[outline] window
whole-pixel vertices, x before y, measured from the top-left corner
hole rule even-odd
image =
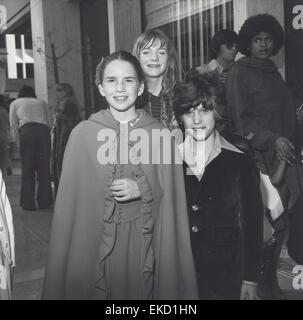
[[[15,45],[16,49],[21,49],[21,35],[19,34],[15,34]]]
[[[26,78],[34,78],[34,64],[32,63],[26,63],[25,68],[26,66]]]
[[[30,35],[24,35],[24,39],[25,49],[32,49],[32,36]]]
[[[4,34],[0,34],[0,48],[6,48],[6,42],[5,35]]]
[[[215,32],[224,29],[228,29],[233,30],[233,0],[165,0],[153,1],[145,0],[145,16],[147,24],[146,29],[154,28],[156,27],[162,29],[173,41],[177,50],[183,73],[187,72],[190,69],[199,65],[208,63],[209,59],[209,48],[211,39]]]
[[[18,63],[16,64],[17,68],[17,78],[19,79],[23,79],[23,65],[22,63]]]

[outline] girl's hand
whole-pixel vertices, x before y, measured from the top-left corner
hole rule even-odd
[[[279,137],[275,142],[275,145],[278,159],[281,161],[286,161],[287,163],[291,163],[292,160],[295,160],[295,156],[293,151],[295,150],[294,146],[293,145],[287,138],[283,137]]]
[[[123,202],[139,198],[141,195],[136,181],[127,178],[125,179],[118,179],[114,180],[110,188],[114,197],[116,201]]]

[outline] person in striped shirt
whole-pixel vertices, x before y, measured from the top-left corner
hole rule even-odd
[[[219,31],[213,36],[210,47],[210,55],[211,61],[206,65],[202,65],[195,68],[201,73],[212,73],[217,74],[221,83],[225,86],[227,79],[229,69],[231,65],[235,60],[237,53],[237,41],[238,37],[237,33],[231,30],[226,30],[224,29]]]

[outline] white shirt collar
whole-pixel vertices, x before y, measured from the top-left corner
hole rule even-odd
[[[193,147],[193,139],[191,135],[187,135],[183,143],[178,146],[182,157],[183,161],[187,163],[188,167],[188,171],[187,174],[194,174],[200,182],[205,170],[206,166],[210,163],[221,153],[222,149],[226,149],[235,152],[240,153],[244,153],[234,146],[219,134],[217,130],[215,130],[214,135],[214,143],[212,149],[207,159],[206,156],[205,144],[199,144],[200,148],[195,153]]]
[[[222,74],[224,70],[223,66],[215,59],[212,59],[208,64],[207,66],[209,70],[209,71],[213,71],[217,70],[219,74]]]

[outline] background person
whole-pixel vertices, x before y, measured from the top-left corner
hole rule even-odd
[[[66,145],[70,134],[72,130],[81,120],[78,103],[75,96],[74,91],[71,85],[67,83],[56,83],[57,107],[55,113],[55,122],[53,130],[53,160],[52,162],[53,168],[52,168],[55,187],[55,194],[57,194],[58,186],[61,174],[63,158]]]
[[[225,91],[227,79],[228,74],[230,67],[235,60],[238,51],[237,47],[238,37],[237,33],[231,30],[227,30],[223,29],[215,33],[211,41],[210,48],[210,54],[211,60],[207,65],[203,65],[196,68],[197,71],[202,74],[206,73],[210,74],[218,79],[222,85]],[[235,129],[231,125],[227,110],[226,109],[224,116],[222,114],[222,120],[217,126],[217,130],[225,137],[229,139],[234,132],[235,134]]]
[[[231,30],[227,30],[223,29],[215,33],[211,41],[210,48],[210,56],[211,60],[208,64],[196,67],[197,71],[201,73],[213,73],[215,76],[216,74],[221,82],[225,87],[230,66],[235,60],[238,51],[237,46],[238,37],[237,33]]]
[[[52,202],[52,195],[50,173],[50,149],[51,145],[50,134],[50,130],[53,124],[53,118],[50,110],[46,102],[37,98],[34,89],[29,86],[23,86],[20,90],[17,99],[10,104],[10,128],[13,141],[20,141],[20,150],[22,177],[21,178],[21,188],[20,205],[25,210],[36,210],[35,195],[36,181],[38,185],[37,190],[37,201],[39,208],[44,209],[49,207]]]
[[[176,51],[171,40],[166,36],[164,32],[158,29],[152,29],[143,33],[137,38],[133,47],[133,54],[139,61],[145,76],[145,90],[143,95],[139,98],[138,105],[145,109],[150,115],[161,122],[166,127],[172,129],[176,123],[174,123],[173,108],[173,89],[178,80],[179,74],[179,65]]]
[[[6,109],[5,105],[5,101],[4,97],[0,94],[0,168],[5,176],[6,176],[8,167],[9,167],[9,145],[10,139],[9,124],[9,115]]]
[[[15,142],[14,142],[10,132],[9,137],[9,166],[7,169],[7,174],[8,176],[13,174],[12,165],[12,160],[16,158],[17,158],[17,146]],[[10,108],[10,104],[15,100],[17,100],[14,98],[9,98],[6,103],[6,108],[9,115]]]
[[[0,300],[7,300],[12,299],[13,270],[15,266],[15,239],[14,232],[13,219],[12,212],[9,200],[6,193],[6,189],[1,170],[0,171]]]
[[[262,14],[247,19],[241,28],[238,39],[239,51],[246,56],[238,60],[231,67],[227,82],[227,94],[229,115],[239,135],[249,138],[255,153],[257,165],[261,173],[262,191],[263,200],[267,210],[266,215],[274,229],[274,233],[264,245],[264,257],[261,282],[259,288],[259,295],[265,299],[285,299],[286,295],[279,287],[276,271],[287,225],[285,212],[291,209],[299,195],[300,191],[298,176],[295,172],[297,167],[294,145],[296,123],[295,104],[292,94],[287,87],[275,65],[270,58],[280,50],[284,42],[284,33],[280,24],[272,15]],[[287,166],[283,175],[283,182],[276,187],[270,182],[270,178],[281,164],[281,161],[285,161]]]

